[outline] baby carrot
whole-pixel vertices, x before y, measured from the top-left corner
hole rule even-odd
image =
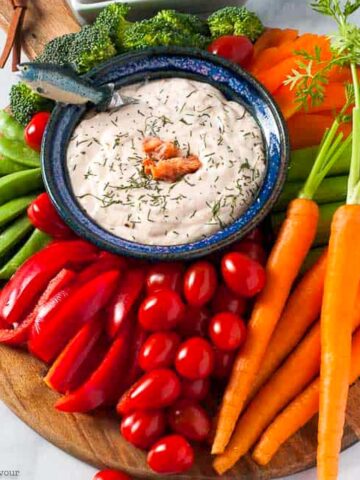
[[[353,123],[353,134],[352,155],[348,186],[347,204],[340,207],[335,213],[332,221],[328,254],[328,260],[324,286],[324,295],[321,316],[321,341],[322,349],[320,379],[320,398],[317,459],[318,463],[318,480],[337,480],[339,459],[349,385],[349,381],[351,362],[351,326],[355,312],[356,296],[360,278],[360,140],[359,136],[360,128],[360,83],[356,66],[358,57],[352,58],[350,66],[353,78],[353,95],[348,96],[355,99],[355,106],[352,113]],[[343,21],[339,26],[341,34],[347,21],[347,17],[343,15]]]
[[[266,266],[267,280],[265,287],[256,300],[248,326],[247,338],[235,361],[232,373],[221,404],[212,450],[213,455],[223,453],[229,442],[237,421],[242,411],[262,362],[272,335],[287,300],[294,281],[315,237],[319,213],[318,206],[312,199],[317,189],[328,172],[347,146],[343,144],[339,146],[344,135],[338,133],[340,120],[336,119],[332,127],[326,134],[322,143],[310,174],[298,198],[292,201],[289,205],[286,218],[281,228]]]
[[[239,458],[247,453],[257,440],[265,429],[282,409],[308,385],[319,372],[321,352],[321,337],[320,322],[317,322],[296,349],[263,387],[251,402],[237,424],[234,434],[225,452],[217,457],[214,463],[215,470],[219,473],[223,473],[234,465]],[[360,325],[360,313],[353,320],[352,329],[356,330]],[[356,299],[360,300],[360,289]]]
[[[287,356],[297,345],[311,324],[317,320],[320,315],[326,266],[327,251],[326,250],[311,269],[307,271],[294,290],[289,299],[269,344],[268,348],[260,369],[256,377],[250,396],[252,398],[261,387],[272,375]]]
[[[320,380],[318,377],[278,415],[263,434],[254,451],[252,457],[259,464],[263,466],[267,465],[283,444],[312,418],[319,411]],[[360,330],[357,330],[353,337],[352,345],[351,364],[350,384],[354,383],[360,376]]]
[[[318,207],[312,200],[299,198],[292,201],[289,206],[286,219],[283,224],[266,266],[267,283],[256,301],[248,327],[247,339],[236,360],[230,380],[225,392],[219,414],[218,423],[212,453],[222,453],[229,441],[239,415],[250,392],[251,386],[258,371],[272,334],[286,301],[293,283],[309,250],[315,235],[318,219]]]
[[[320,326],[318,322],[285,363],[261,389],[249,405],[240,419],[233,435],[225,451],[214,460],[214,468],[221,475],[234,465],[242,456],[246,454],[255,443],[263,431],[277,414],[318,374],[320,362]]]

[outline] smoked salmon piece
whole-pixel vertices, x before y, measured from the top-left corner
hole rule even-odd
[[[186,157],[183,156],[181,151],[174,142],[164,141],[157,137],[149,137],[145,139],[144,138],[143,147],[146,156],[142,163],[143,163],[144,173],[153,177],[153,179],[173,182],[186,174],[195,172],[201,167],[201,163],[198,157],[194,155],[190,155]]]
[[[187,157],[176,157],[165,160],[161,160],[152,164],[147,164],[149,165],[145,168],[150,170],[153,179],[157,180],[161,180],[173,182],[185,175],[189,173],[194,173],[201,167],[201,163],[198,157],[194,155],[191,155]]]
[[[164,143],[160,138],[156,137],[148,137],[144,139],[143,144],[143,148],[145,153],[148,154],[152,154],[155,150],[156,148],[160,146]]]

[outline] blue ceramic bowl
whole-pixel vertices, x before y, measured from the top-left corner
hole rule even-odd
[[[277,199],[285,180],[289,154],[288,138],[283,118],[272,98],[262,86],[249,74],[225,60],[201,50],[175,48],[148,49],[137,53],[121,55],[101,65],[85,76],[97,86],[113,82],[117,88],[148,79],[156,79],[170,77],[183,77],[209,83],[220,90],[229,99],[241,103],[253,114],[262,130],[267,158],[267,168],[264,180],[255,200],[241,216],[231,224],[206,238],[191,243],[172,246],[160,246],[146,245],[122,239],[101,228],[82,210],[72,192],[66,166],[66,152],[72,133],[89,106],[57,106],[53,113],[44,139],[42,153],[42,163],[45,186],[58,211],[67,224],[79,235],[103,249],[116,253],[151,259],[190,259],[214,252],[241,238],[262,221],[269,212]]]

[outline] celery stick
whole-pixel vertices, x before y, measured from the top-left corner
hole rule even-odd
[[[311,147],[292,151],[288,172],[287,181],[291,182],[296,181],[304,181],[308,176],[315,160],[318,151],[318,147]],[[328,174],[328,176],[333,176],[347,174],[349,171],[351,156],[351,146],[350,144],[342,155],[335,163]]]
[[[325,178],[317,190],[314,196],[315,201],[320,204],[324,204],[338,202],[342,202],[346,199],[348,176],[337,176],[333,177]],[[275,206],[274,211],[280,211],[285,210],[292,199],[296,198],[304,183],[300,181],[298,182],[287,182],[284,187],[282,192]]]
[[[320,214],[318,228],[316,236],[314,241],[313,246],[319,246],[328,244],[331,223],[333,215],[338,207],[339,208],[345,202],[337,202],[321,205],[319,208]],[[279,212],[271,215],[271,223],[275,234],[277,234],[285,218],[285,212]]]

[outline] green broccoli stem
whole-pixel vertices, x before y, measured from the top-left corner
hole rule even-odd
[[[313,246],[318,246],[327,245],[329,239],[331,223],[333,216],[335,212],[344,202],[338,202],[321,205],[319,207],[319,220],[317,232],[316,236],[313,243]],[[271,215],[271,223],[275,236],[279,231],[281,226],[286,216],[286,212],[278,212]]]
[[[287,177],[287,182],[304,182],[309,175],[320,147],[318,146],[314,146],[292,151]],[[337,161],[328,172],[328,176],[335,176],[348,174],[350,166],[352,148],[350,143]]]
[[[343,175],[341,176],[328,177],[324,179],[314,195],[313,200],[319,204],[323,204],[337,202],[345,202],[347,194],[348,175]],[[296,182],[287,182],[284,187],[282,192],[274,208],[275,211],[281,211],[286,209],[291,200],[297,196],[302,187],[303,183],[301,180]]]
[[[357,66],[352,63],[351,66],[352,77],[354,88],[355,105],[353,109],[353,131],[352,154],[348,186],[347,204],[360,204],[360,84],[357,71]]]

